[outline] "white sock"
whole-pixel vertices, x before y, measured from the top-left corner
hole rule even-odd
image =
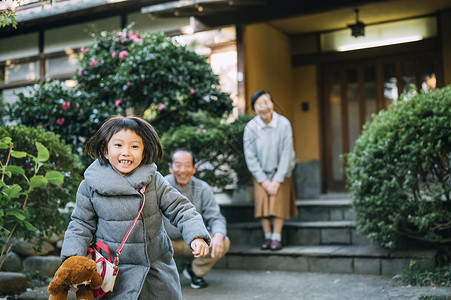
[[[264,233],[265,239],[271,239],[272,235],[271,233]]]
[[[272,235],[271,239],[279,241],[281,241],[281,234],[279,233],[272,233]]]

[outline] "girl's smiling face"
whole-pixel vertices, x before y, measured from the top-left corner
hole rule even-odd
[[[107,152],[104,154],[113,168],[119,175],[124,176],[132,171],[139,166],[143,158],[144,145],[141,137],[131,130],[125,130],[125,129],[118,132],[112,136],[108,143],[107,148]]]

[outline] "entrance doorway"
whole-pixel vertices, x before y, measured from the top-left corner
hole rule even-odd
[[[415,85],[418,90],[428,91],[435,88],[439,75],[439,57],[436,50],[408,55],[388,56],[329,64],[323,67],[323,88],[324,86],[322,117],[324,121],[323,130],[323,181],[326,185],[327,192],[344,192],[346,183],[345,170],[346,162],[342,159],[342,154],[352,151],[356,140],[359,136],[365,123],[372,120],[372,115],[400,100],[400,96],[408,91],[411,85]]]

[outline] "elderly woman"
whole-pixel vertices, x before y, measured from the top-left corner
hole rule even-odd
[[[269,92],[260,89],[252,95],[251,102],[252,109],[258,114],[245,127],[243,139],[244,143],[244,153],[248,169],[253,174],[254,180],[255,202],[255,217],[261,219],[265,240],[260,249],[280,250],[282,246],[281,237],[284,220],[297,215],[297,211],[291,179],[291,174],[295,164],[295,155],[293,147],[292,131],[290,122],[283,116],[274,112],[274,102]]]

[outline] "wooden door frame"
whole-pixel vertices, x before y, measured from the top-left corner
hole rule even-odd
[[[357,77],[359,89],[358,91],[359,111],[360,116],[359,121],[361,127],[364,123],[365,112],[363,110],[366,106],[361,104],[365,97],[362,81],[364,82],[364,67],[358,67],[372,65],[375,67],[376,85],[376,107],[378,111],[386,108],[384,93],[384,72],[383,68],[384,62],[395,62],[396,78],[402,78],[402,67],[401,63],[406,60],[406,56],[415,58],[415,65],[414,63],[416,82],[417,87],[421,82],[421,71],[418,61],[422,61],[419,56],[423,54],[428,57],[433,57],[434,70],[436,71],[437,87],[443,86],[443,66],[441,63],[441,55],[436,38],[427,40],[400,45],[381,47],[380,51],[373,49],[361,50],[355,51],[353,56],[346,52],[343,56],[335,54],[336,60],[324,59],[318,60],[318,82],[319,106],[320,133],[321,169],[321,189],[323,194],[332,188],[339,190],[337,186],[329,187],[329,179],[333,178],[332,169],[330,166],[332,160],[330,132],[330,105],[328,104],[331,85],[326,84],[331,80],[326,78],[328,72],[333,68],[346,70],[352,68],[357,68]],[[341,106],[346,115],[342,116],[342,131],[348,125],[346,89],[343,88]],[[343,153],[346,153],[345,148],[349,146],[349,136],[343,138]],[[403,84],[402,80],[397,80],[398,96],[403,90]],[[298,63],[302,61],[298,56]],[[293,62],[294,66],[296,62],[294,58]],[[342,87],[346,87],[346,82]]]

